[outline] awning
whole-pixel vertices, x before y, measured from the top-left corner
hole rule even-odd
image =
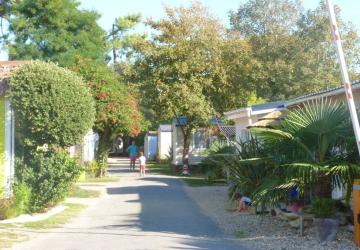
[[[256,122],[251,125],[247,126],[247,128],[256,127],[270,127],[275,126],[280,124],[286,115],[285,111],[279,112],[281,111],[274,111],[270,113],[261,118]]]

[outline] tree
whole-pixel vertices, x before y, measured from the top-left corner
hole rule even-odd
[[[9,59],[26,59],[24,60],[35,59],[50,60],[58,63],[62,66],[70,66],[74,64],[77,55],[81,55],[84,58],[92,58],[93,60],[104,62],[107,50],[106,35],[97,23],[99,16],[95,11],[78,10],[79,3],[74,0],[55,0],[51,1],[43,0],[24,0],[14,2],[12,9],[12,14],[9,20],[10,41],[8,41],[9,55]]]
[[[114,23],[113,23],[111,32],[108,35],[112,48],[112,56],[114,66],[119,61],[116,61],[122,57],[120,56],[125,56],[131,47],[133,43],[140,39],[144,39],[144,34],[129,34],[129,31],[135,28],[135,26],[139,24],[141,20],[141,14],[130,14],[122,17],[116,18]]]
[[[228,34],[223,26],[209,13],[207,9],[197,2],[188,8],[181,7],[177,8],[165,7],[166,17],[158,21],[149,20],[147,24],[156,31],[150,40],[135,43],[134,57],[130,59],[136,61],[132,66],[137,76],[132,79],[141,83],[140,91],[143,93],[142,104],[152,109],[157,118],[171,120],[175,118],[186,117],[186,122],[181,128],[183,135],[183,162],[188,166],[188,154],[193,130],[200,126],[206,125],[209,119],[220,112],[247,102],[248,96],[250,96],[251,74],[249,70],[254,62],[251,57],[247,43],[236,38],[235,34]]]
[[[95,100],[96,114],[96,120],[93,128],[100,135],[99,146],[97,153],[97,159],[105,162],[108,153],[112,146],[113,139],[120,135],[126,135],[135,136],[139,134],[142,130],[146,128],[146,124],[141,113],[138,108],[136,93],[131,91],[130,87],[127,86],[120,82],[120,80],[118,76],[112,69],[105,65],[96,65],[90,60],[78,59],[78,63],[73,68],[73,70],[82,76],[86,81],[91,90],[92,95]]]
[[[58,66],[53,63],[47,63],[39,61],[33,61],[26,64],[13,73],[10,83],[10,97],[12,106],[15,110],[17,123],[20,125],[20,132],[24,135],[26,146],[33,148],[45,144],[63,147],[70,146],[82,141],[83,137],[92,126],[94,121],[95,113],[94,102],[84,81],[72,72]]]
[[[330,87],[339,86],[340,82],[340,74],[336,59],[336,53],[333,43],[328,17],[323,1],[316,10],[304,12],[300,1],[288,0],[251,0],[239,6],[237,12],[231,12],[230,17],[232,29],[240,32],[245,39],[249,39],[253,53],[259,64],[257,75],[256,87],[258,96],[268,100],[275,100],[291,98]],[[340,10],[338,9],[338,19],[340,23],[342,38],[345,44],[346,57],[351,69],[351,74],[355,76],[359,61],[359,38],[355,30],[348,24],[343,22],[340,16]]]

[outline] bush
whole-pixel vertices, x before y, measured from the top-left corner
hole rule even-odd
[[[28,208],[30,197],[30,191],[29,187],[23,184],[19,184],[14,186],[14,192],[12,197],[8,199],[4,199],[0,200],[0,219],[3,219],[12,218],[24,213],[28,213]]]
[[[94,161],[83,164],[85,165],[84,166],[85,170],[87,176],[89,176],[93,178],[103,177],[106,172],[107,164],[102,162]]]
[[[39,61],[33,61],[26,64],[13,73],[10,83],[10,97],[12,105],[16,113],[17,122],[20,126],[21,132],[24,136],[26,141],[37,146],[56,144],[62,147],[75,144],[80,141],[88,130],[92,127],[95,117],[94,101],[88,88],[81,78],[71,71],[60,67],[53,63],[47,63]]]
[[[66,153],[48,151],[50,152],[36,152],[31,154],[31,158],[25,163],[24,161],[18,160],[16,167],[16,175],[18,182],[26,185],[31,188],[31,193],[29,201],[29,212],[40,212],[51,206],[55,205],[60,201],[64,199],[72,185],[78,178],[82,170],[80,166],[77,163],[75,159],[69,157]]]
[[[223,165],[224,157],[227,157],[235,153],[234,145],[230,145],[226,142],[222,141],[215,141],[206,152],[206,156],[202,161],[200,164],[201,169],[202,167],[202,172],[204,172],[206,176],[206,179],[210,181],[221,178],[224,178],[224,172]]]
[[[319,198],[317,197],[313,199],[311,204],[312,206],[312,214],[313,212],[316,218],[329,218],[333,216],[335,208],[335,201],[329,198]]]

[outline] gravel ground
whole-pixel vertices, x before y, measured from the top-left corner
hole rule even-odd
[[[214,219],[228,236],[235,237],[240,241],[242,245],[250,249],[285,250],[312,249],[321,250],[342,249],[346,250],[357,249],[352,242],[353,237],[352,233],[347,231],[345,227],[341,227],[337,236],[337,240],[331,243],[321,244],[317,241],[314,229],[310,227],[304,229],[304,236],[300,236],[298,229],[290,228],[287,223],[277,218],[267,215],[263,216],[257,215],[247,215],[236,212],[230,212],[226,210],[235,206],[229,202],[227,196],[227,187],[220,186],[210,187],[186,187],[187,194],[203,209],[206,214]]]

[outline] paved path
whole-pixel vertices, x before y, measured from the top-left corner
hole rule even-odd
[[[137,173],[130,173],[126,165],[120,166],[116,164],[122,159],[112,159],[112,166],[109,173],[120,177],[120,181],[107,187],[107,194],[101,198],[70,223],[58,229],[51,230],[30,241],[16,245],[13,249],[50,250],[76,250],[80,249],[119,250],[137,250],[144,249],[148,250],[177,249],[201,249],[222,250],[245,249],[236,243],[224,237],[218,226],[208,217],[203,214],[198,206],[184,193],[183,184],[180,180],[166,176],[154,175],[148,175],[144,178],[140,178]]]

